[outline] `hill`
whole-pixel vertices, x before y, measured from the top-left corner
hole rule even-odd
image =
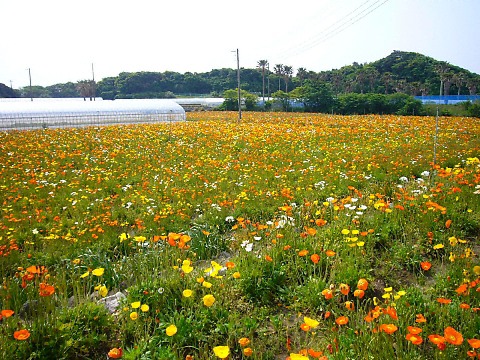
[[[244,90],[261,95],[265,92],[266,96],[278,90],[290,91],[303,84],[306,79],[328,82],[335,94],[350,93],[379,93],[383,94],[402,93],[413,95],[438,95],[442,85],[442,93],[446,95],[453,94],[474,95],[480,87],[480,76],[460,67],[414,52],[393,51],[390,55],[374,62],[362,64],[356,63],[328,71],[316,72],[301,68],[294,73],[292,67],[281,64],[269,64],[274,71],[266,70],[264,79],[260,69],[241,68],[241,86]],[[118,76],[105,78],[98,82],[95,87],[96,95],[106,99],[123,98],[163,98],[185,96],[222,96],[225,90],[237,88],[236,69],[222,68],[203,73],[195,73],[187,72],[183,74],[170,71],[162,72],[122,72]],[[45,88],[38,86],[31,88],[34,97],[62,97],[81,96],[73,83],[51,85]],[[28,96],[28,87],[19,90],[23,96]],[[265,79],[265,90],[262,86]]]

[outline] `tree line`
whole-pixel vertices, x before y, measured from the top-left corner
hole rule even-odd
[[[359,64],[357,63],[328,71],[316,72],[301,68],[295,70],[292,66],[281,64],[270,65],[268,60],[258,60],[256,69],[241,68],[241,88],[264,99],[279,91],[289,94],[309,83],[327,83],[335,97],[340,98],[347,94],[380,94],[434,95],[443,94],[474,95],[480,87],[480,76],[460,67],[413,52],[394,51],[388,56],[373,63]],[[171,71],[159,72],[122,72],[118,76],[105,78],[97,82],[86,80],[75,83],[71,82],[44,87],[40,86],[25,87],[14,91],[14,95],[18,97],[82,97],[86,99],[96,96],[106,99],[135,98],[169,98],[191,96],[203,96],[222,97],[226,91],[237,87],[237,73],[236,69],[222,68],[203,73],[179,73]]]

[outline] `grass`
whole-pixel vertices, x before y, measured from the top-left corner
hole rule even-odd
[[[428,117],[368,116],[340,116],[274,113],[245,113],[241,124],[236,124],[236,112],[189,113],[186,123],[0,132],[0,186],[2,201],[0,224],[0,273],[3,283],[0,293],[0,357],[14,359],[96,359],[121,357],[125,359],[276,359],[458,359],[478,356],[480,280],[479,248],[480,220],[480,124],[477,118],[440,118],[436,167],[432,167],[435,120]],[[114,312],[109,312],[100,300],[118,293],[124,294]]]

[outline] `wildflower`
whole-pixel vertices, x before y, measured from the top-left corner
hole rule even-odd
[[[350,230],[348,229],[342,229],[341,232],[343,235],[348,235],[350,232]]]
[[[131,312],[129,316],[130,316],[130,319],[134,321],[138,319],[138,313],[134,311],[135,312]]]
[[[303,257],[307,255],[308,254],[308,250],[304,250],[306,249],[299,251],[298,256]]]
[[[416,316],[416,320],[414,320],[418,323],[425,323],[426,321],[425,316],[424,318],[423,314],[417,314]]]
[[[229,261],[224,265],[228,268],[226,269],[231,269],[235,267],[235,264],[233,262]]]
[[[422,270],[427,271],[431,268],[432,264],[430,262],[426,261],[422,262],[421,261],[420,265],[422,269]]]
[[[348,317],[344,316],[341,316],[339,317],[334,321],[338,324],[336,325],[344,325],[348,324]]]
[[[445,343],[446,339],[443,336],[435,334],[432,334],[428,336],[430,342],[431,342],[436,345],[441,350],[443,350],[445,347]]]
[[[415,345],[420,345],[423,341],[422,337],[417,335],[417,334],[408,333],[405,338],[409,341],[413,343]]]
[[[98,288],[98,292],[100,296],[105,297],[108,295],[108,290],[106,286],[104,285],[102,285]]]
[[[141,303],[140,301],[136,301],[136,302],[131,303],[131,307],[134,309],[136,309],[140,307]]]
[[[328,257],[332,257],[335,256],[336,253],[332,250],[326,250],[325,252]]]
[[[1,310],[0,317],[0,321],[2,317],[8,318],[14,314],[14,311],[12,310]]]
[[[103,275],[104,273],[104,268],[97,268],[92,271],[92,275],[99,277]]]
[[[55,290],[54,286],[44,283],[40,283],[39,288],[39,295],[43,297],[47,297],[53,295],[55,291]]]
[[[309,360],[308,356],[305,356],[301,354],[294,353],[290,353],[290,360]]]
[[[145,304],[142,304],[140,308],[141,311],[144,312],[148,312],[149,310],[149,305]]]
[[[444,330],[444,334],[445,340],[449,343],[453,345],[461,345],[463,342],[463,337],[461,333],[457,332],[454,328],[449,326],[450,327],[445,328]]]
[[[80,278],[84,278],[88,276],[89,276],[90,272],[88,271],[86,272],[80,276]]]
[[[214,304],[215,300],[215,297],[213,295],[209,294],[208,294],[203,297],[203,302],[205,306],[210,307]]]
[[[452,220],[448,219],[445,223],[445,226],[447,229],[450,228],[451,224],[452,224]]]
[[[240,272],[236,272],[232,274],[232,277],[236,279],[239,279],[241,276]]]
[[[314,358],[320,358],[323,354],[323,352],[321,351],[315,351],[314,349],[310,348],[307,351],[308,355],[309,355]]]
[[[467,284],[463,284],[459,286],[455,291],[456,291],[458,295],[465,294],[469,291],[468,290]]]
[[[350,290],[350,288],[348,284],[341,283],[339,287],[340,291],[343,295],[348,295],[348,294]]]
[[[467,340],[469,344],[472,348],[476,349],[480,348],[480,340],[478,339],[469,339]]]
[[[268,255],[266,255],[265,258],[266,261],[271,262],[273,261],[272,257],[271,257]]]
[[[244,347],[250,344],[250,340],[248,338],[242,337],[244,338],[239,339],[238,344],[239,342],[240,346]]]
[[[204,281],[202,284],[202,286],[207,288],[211,288],[213,284],[207,281]]]
[[[108,353],[108,357],[114,359],[119,359],[121,358],[123,354],[123,350],[120,348],[112,348]]]
[[[328,289],[324,289],[322,292],[322,295],[326,298],[324,299],[328,300],[333,298],[333,294],[332,290]]]
[[[181,267],[182,271],[186,274],[191,273],[189,272],[193,271],[193,267],[191,265],[191,261],[189,260],[184,260]]]
[[[243,352],[244,356],[248,357],[252,355],[253,355],[253,350],[249,347],[245,348],[244,347]]]
[[[185,289],[184,291],[183,289],[182,295],[187,298],[192,296],[193,292],[193,291],[189,289]]]
[[[168,326],[166,329],[166,335],[170,337],[176,334],[177,332],[177,328],[176,326],[172,324],[173,325]]]
[[[27,329],[23,329],[14,332],[14,338],[17,340],[22,341],[27,339],[30,337],[30,333]]]
[[[435,245],[434,244],[433,249],[434,249],[436,250],[444,248],[444,245],[440,243]]]
[[[348,310],[353,311],[354,309],[354,303],[351,301],[346,301],[345,304],[345,306]]]
[[[365,294],[364,290],[363,290],[358,289],[354,291],[354,297],[359,297],[357,298],[361,299],[363,298]]]
[[[418,327],[410,326],[407,327],[408,332],[413,334],[416,335],[422,332],[422,329]]]
[[[437,298],[437,302],[441,304],[449,304],[453,301],[452,300],[444,298]]]
[[[318,327],[319,323],[318,321],[308,317],[304,316],[304,323],[308,325],[309,327],[314,328]]]
[[[368,287],[369,284],[367,280],[363,278],[362,278],[358,280],[357,287],[360,290],[366,291]]]
[[[300,329],[306,332],[308,332],[311,328],[308,324],[304,323],[303,322],[300,326]]]
[[[214,353],[218,358],[223,359],[227,358],[230,353],[230,350],[228,346],[217,346],[213,348]]]
[[[398,327],[396,325],[392,324],[381,324],[379,328],[380,330],[388,334],[391,334],[397,331],[398,329]]]
[[[310,258],[313,263],[316,264],[319,262],[320,258],[321,257],[317,254],[312,254]]]

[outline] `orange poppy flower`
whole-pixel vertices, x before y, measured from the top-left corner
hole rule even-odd
[[[249,357],[252,355],[253,355],[253,349],[249,347],[245,348],[244,347],[243,352],[244,356]]]
[[[250,341],[248,338],[242,337],[244,338],[239,339],[238,343],[243,347],[244,347],[248,345],[249,345]]]
[[[12,310],[2,310],[1,312],[1,316],[7,318],[13,315],[14,313],[14,311]]]
[[[227,269],[231,269],[235,267],[235,264],[233,262],[229,261],[226,263],[226,265]]]
[[[319,262],[320,258],[321,257],[317,254],[312,254],[310,258],[313,263],[316,264]]]
[[[465,303],[461,303],[459,306],[460,308],[466,310],[470,308],[470,305]]]
[[[123,350],[120,348],[112,348],[108,353],[108,357],[114,359],[119,359],[121,358],[123,354]]]
[[[458,295],[465,294],[469,291],[468,290],[467,284],[463,283],[465,284],[460,285],[455,291],[456,291]]]
[[[357,297],[361,299],[363,298],[365,294],[364,290],[358,289],[354,291],[354,297]]]
[[[333,298],[333,294],[332,290],[328,289],[324,289],[322,292],[322,295],[326,298],[324,299],[328,300]]]
[[[55,290],[54,286],[44,283],[40,283],[39,293],[41,297],[46,297],[50,296],[54,294]]]
[[[381,324],[379,328],[380,330],[388,334],[391,334],[397,331],[398,329],[398,327],[396,325],[392,324]]]
[[[452,300],[443,298],[437,298],[437,302],[441,303],[442,304],[449,304],[453,301]]]
[[[427,271],[431,268],[432,264],[430,262],[426,261],[420,263],[422,270]]]
[[[290,245],[285,245],[283,249],[285,251],[289,250],[291,247]]]
[[[332,250],[326,250],[325,252],[328,257],[332,257],[335,256],[336,253]]]
[[[426,318],[422,315],[424,314],[417,314],[416,316],[416,320],[414,320],[418,323],[424,323],[426,322]]]
[[[409,333],[416,335],[422,332],[423,330],[421,328],[412,326],[408,326],[407,329]]]
[[[27,329],[23,329],[14,332],[14,338],[17,340],[22,341],[27,339],[30,337],[30,333]]]
[[[350,290],[350,286],[347,284],[341,283],[339,287],[340,291],[343,295],[348,295],[348,294]]]
[[[266,255],[265,258],[266,261],[272,262],[274,260],[268,255]]]
[[[351,301],[346,301],[345,304],[345,306],[348,310],[353,311],[354,309],[354,303]]]
[[[471,347],[475,349],[476,349],[480,348],[480,340],[478,339],[469,339],[467,340]]]
[[[308,235],[313,236],[317,233],[316,229],[312,228],[309,228],[307,226],[305,230]]]
[[[341,316],[339,317],[334,321],[338,324],[336,325],[344,325],[348,324],[348,317],[344,316]]]
[[[408,333],[405,338],[409,341],[413,343],[415,345],[420,345],[423,341],[422,337],[416,334]]]
[[[298,255],[301,257],[303,257],[307,255],[308,254],[308,250],[304,250],[306,249],[299,251]]]
[[[435,334],[432,334],[428,336],[429,340],[434,344],[438,346],[440,344],[444,344],[446,340],[445,339],[443,336]]]
[[[327,221],[323,219],[316,219],[315,222],[316,225],[320,227],[326,225]]]
[[[368,287],[369,284],[367,280],[363,278],[362,278],[358,280],[357,287],[360,290],[366,291]]]
[[[461,345],[463,342],[463,337],[461,333],[457,332],[454,328],[449,326],[450,327],[445,328],[444,333],[445,340],[449,343],[453,345]]]
[[[300,325],[300,329],[306,332],[308,332],[311,328],[310,326],[305,323],[303,323]]]
[[[451,224],[452,224],[452,220],[448,219],[445,224],[445,226],[447,229],[450,228]]]
[[[398,320],[398,316],[395,308],[388,306],[387,309],[384,310],[384,313],[390,316],[392,319],[397,320]]]
[[[309,355],[314,358],[320,358],[323,354],[323,352],[321,351],[315,351],[314,349],[310,348],[307,351],[308,355]]]

